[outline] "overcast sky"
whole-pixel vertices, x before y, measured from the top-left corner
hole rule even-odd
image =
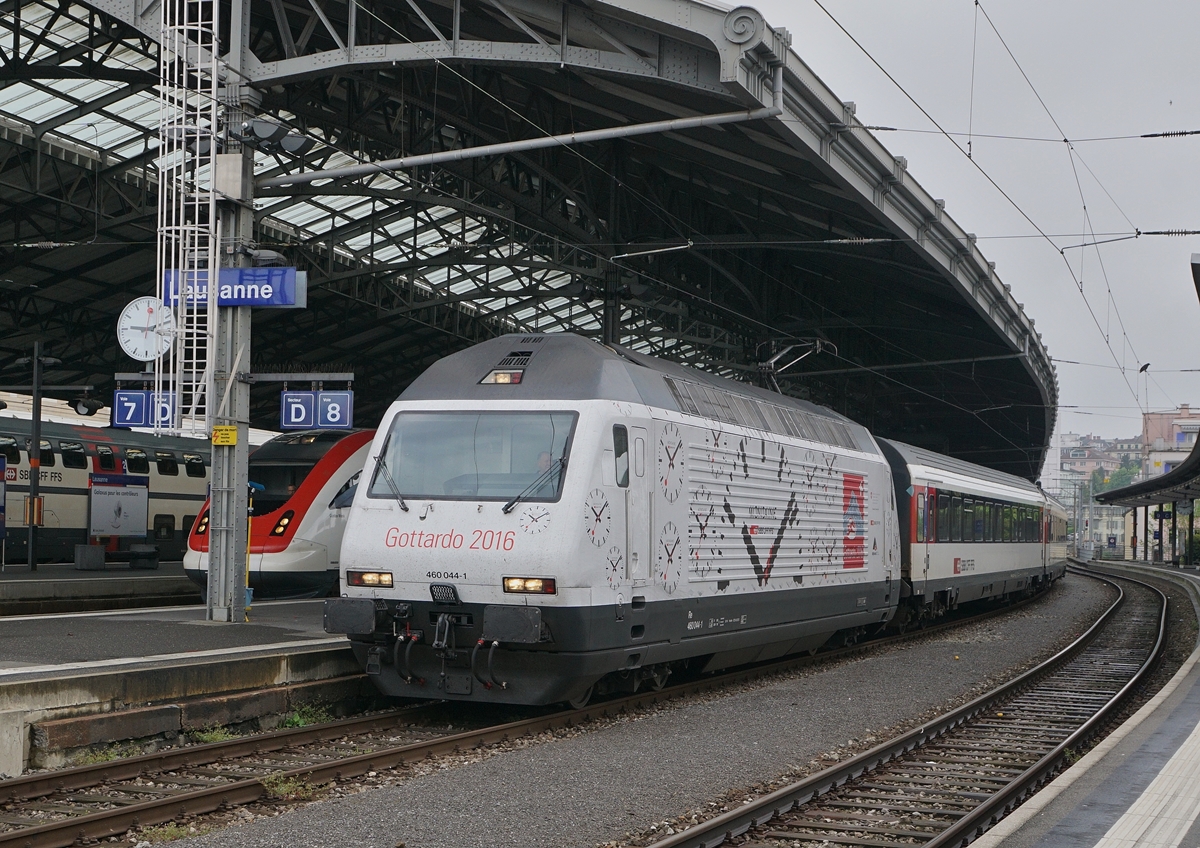
[[[1119,0],[984,0],[977,18],[973,0],[822,0],[825,6],[918,103],[949,132],[1074,139],[1200,129],[1200,2],[1135,3]],[[1200,251],[1200,237],[1149,236],[1065,252],[1098,321],[1094,321],[1059,250],[1036,235],[1036,230],[944,136],[912,132],[876,132],[893,154],[907,157],[909,174],[934,196],[945,199],[947,212],[966,230],[979,235],[979,247],[1036,323],[1053,358],[1090,364],[1056,362],[1060,393],[1059,430],[1113,437],[1140,433],[1139,404],[1155,410],[1200,402],[1200,373],[1180,373],[1180,369],[1200,368],[1200,306],[1190,272],[1190,254]],[[974,159],[1060,247],[1089,242],[1083,202],[1099,240],[1131,234],[1133,230],[1200,229],[1200,137],[1077,142],[1074,164],[1066,144],[974,137]],[[862,123],[917,130],[935,127],[812,0],[757,0],[770,25],[791,30],[794,49],[840,99],[854,101]],[[1063,132],[1059,132],[981,11],[985,10]],[[1150,381],[1136,377],[1139,365],[1148,362]],[[1124,379],[1113,358],[1128,367]],[[974,93],[971,82],[974,40]]]

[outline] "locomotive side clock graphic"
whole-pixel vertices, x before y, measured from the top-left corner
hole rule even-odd
[[[668,593],[673,593],[679,584],[682,555],[681,549],[682,543],[680,533],[673,522],[668,521],[663,527],[659,539],[659,544],[656,553],[656,564],[655,575]]]
[[[602,547],[608,539],[611,530],[612,518],[612,509],[607,496],[602,489],[596,488],[591,491],[585,501],[584,520],[584,530],[592,544],[598,547]]]
[[[659,487],[666,500],[673,504],[678,498],[682,489],[684,471],[683,438],[679,427],[673,423],[667,423],[663,426],[658,443],[657,458]]]

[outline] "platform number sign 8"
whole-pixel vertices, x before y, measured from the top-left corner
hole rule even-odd
[[[353,391],[288,391],[284,390],[281,394],[280,428],[286,430],[321,428],[326,429],[351,429],[353,425]]]

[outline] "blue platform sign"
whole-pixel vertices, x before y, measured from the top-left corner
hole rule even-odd
[[[173,423],[177,393],[171,392],[158,393],[144,390],[116,390],[111,410],[111,426],[118,428],[169,426]]]
[[[350,390],[339,392],[319,392],[317,399],[317,426],[321,428],[342,429],[350,429],[353,425],[353,394]]]
[[[282,391],[281,396],[280,419],[280,428],[284,430],[294,430],[319,428],[328,429],[351,429],[353,425],[353,391]]]
[[[282,391],[281,398],[280,428],[285,430],[290,429],[313,429],[316,425],[316,393],[311,391]]]
[[[220,268],[218,276],[217,304],[221,306],[292,307],[297,305],[297,269],[293,267],[264,267],[260,268]],[[186,272],[190,277],[185,278],[184,273],[174,269],[164,271],[164,302],[171,307],[177,305],[182,287],[186,278],[190,301],[197,306],[207,303],[208,291],[208,272],[204,270]]]

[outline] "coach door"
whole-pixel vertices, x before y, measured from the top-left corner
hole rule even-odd
[[[936,490],[927,487],[924,491],[918,491],[912,499],[912,507],[915,513],[912,525],[915,531],[912,546],[912,561],[910,565],[911,580],[914,595],[921,596],[925,594],[925,586],[928,575],[931,551],[929,545],[934,539],[934,534]]]
[[[646,457],[649,440],[648,429],[632,425],[630,429],[630,485],[626,490],[626,519],[628,576],[635,581],[647,581],[650,573],[650,540],[651,512],[650,502],[651,492],[650,479],[647,475],[647,461]]]

